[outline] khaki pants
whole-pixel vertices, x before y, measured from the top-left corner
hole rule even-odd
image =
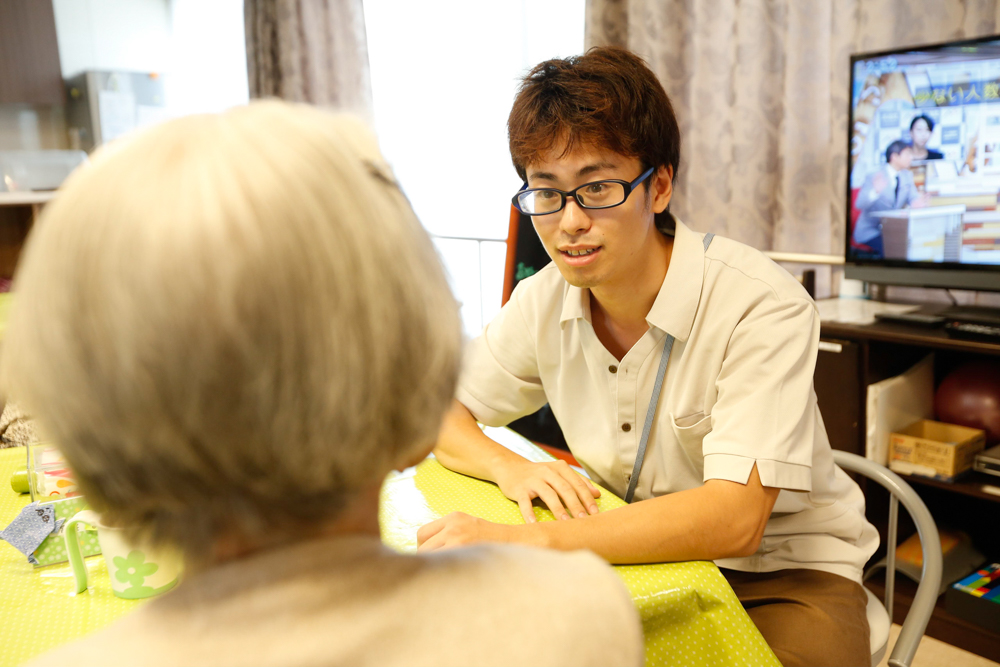
[[[752,573],[721,569],[751,618],[784,667],[809,667],[822,666],[869,667],[871,658],[866,610],[867,598],[860,584],[837,575],[816,570],[794,569],[763,573]]]

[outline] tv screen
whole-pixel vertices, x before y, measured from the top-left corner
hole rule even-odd
[[[851,60],[851,94],[846,258],[848,276],[884,283],[1000,290],[1000,211],[996,208],[1000,191],[1000,36],[993,38],[853,56]]]

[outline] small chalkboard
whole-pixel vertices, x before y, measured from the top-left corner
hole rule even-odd
[[[504,286],[503,303],[508,300],[513,290],[520,281],[536,273],[547,265],[551,260],[534,230],[530,217],[519,213],[515,208],[511,207],[511,213],[507,244],[507,261]]]
[[[514,288],[520,281],[533,275],[546,266],[551,260],[534,230],[530,217],[519,213],[512,205],[511,210],[507,244],[507,257],[504,286],[503,303],[507,302]],[[514,421],[508,425],[514,431],[534,442],[557,447],[568,451],[567,443],[559,425],[549,405],[545,404],[539,411]]]

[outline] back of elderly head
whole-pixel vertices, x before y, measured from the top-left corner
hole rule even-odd
[[[2,377],[5,391],[30,407],[67,458],[90,502],[110,522],[184,549],[193,558],[203,557],[223,536],[251,544],[293,538],[335,519],[356,494],[377,484],[390,469],[408,464],[430,449],[455,386],[460,340],[457,307],[431,243],[383,163],[370,133],[358,121],[301,106],[266,101],[218,115],[177,119],[96,154],[90,164],[71,177],[35,226],[15,280],[16,300],[3,346]]]

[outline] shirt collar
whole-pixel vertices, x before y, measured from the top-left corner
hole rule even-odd
[[[646,317],[647,323],[672,335],[678,340],[686,341],[690,334],[701,296],[704,274],[704,256],[703,235],[690,230],[681,221],[677,220],[669,267],[653,305]],[[590,309],[589,290],[578,288],[567,283],[559,323],[581,318],[590,321]]]
[[[677,219],[673,247],[667,273],[652,307],[646,318],[648,323],[672,335],[679,341],[686,341],[690,334],[701,297],[704,275],[705,252],[702,235],[691,230]]]
[[[565,322],[576,319],[584,319],[591,321],[589,297],[589,289],[584,289],[565,283],[565,289],[560,321],[560,325]]]

